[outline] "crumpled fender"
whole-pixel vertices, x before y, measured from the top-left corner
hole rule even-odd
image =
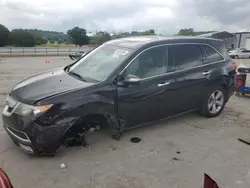
[[[80,118],[83,118],[84,116],[91,115],[95,114],[104,115],[108,121],[109,126],[111,130],[111,132],[115,133],[121,131],[121,127],[118,120],[115,108],[115,101],[101,95],[95,94],[91,94],[80,99],[72,100],[72,102],[66,111],[62,110],[63,114],[60,114],[60,118],[54,123],[56,127],[57,126],[67,125],[65,132]]]

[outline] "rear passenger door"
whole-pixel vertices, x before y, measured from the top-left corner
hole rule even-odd
[[[204,68],[203,63],[203,58],[202,49],[199,44],[176,44],[178,45],[168,46],[168,52],[169,56],[168,63],[173,66],[172,71],[174,71],[173,76],[175,80],[176,97],[175,106],[175,113],[179,113],[194,109],[199,107],[203,99],[203,97],[206,93],[205,89],[207,80],[206,75],[207,70],[209,73],[209,69]]]
[[[204,76],[206,80],[204,87],[205,87],[204,90],[206,93],[209,92],[216,87],[217,87],[221,84],[220,82],[221,70],[223,66],[222,64],[224,63],[225,65],[226,66],[228,62],[226,61],[218,51],[211,46],[209,45],[204,45],[206,44],[202,45],[201,46],[203,53],[203,76]]]

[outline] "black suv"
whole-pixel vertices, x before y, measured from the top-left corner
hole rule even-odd
[[[124,130],[147,124],[156,120],[168,118],[188,111],[199,111],[204,117],[214,117],[219,115],[228,101],[234,90],[235,82],[235,71],[232,62],[222,41],[213,39],[190,37],[177,37],[169,38],[153,36],[124,38],[110,41],[96,48],[74,63],[64,67],[42,73],[28,78],[19,83],[11,92],[7,99],[3,113],[3,120],[6,131],[16,144],[28,153],[35,154],[53,154],[61,144],[66,144],[75,141],[86,145],[85,136],[100,128],[108,127],[113,138],[118,140]]]

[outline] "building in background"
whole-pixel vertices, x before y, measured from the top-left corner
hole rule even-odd
[[[237,39],[236,48],[245,48],[250,50],[250,32],[238,32],[236,33],[235,34]]]
[[[225,44],[227,49],[233,49],[237,47],[237,35],[232,33],[230,33],[226,31],[221,31],[223,32],[213,32],[200,35],[198,36],[212,38],[223,40]]]

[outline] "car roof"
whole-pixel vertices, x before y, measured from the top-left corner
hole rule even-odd
[[[214,39],[215,38],[197,37],[190,36],[192,37],[182,36],[168,36],[170,37],[164,36],[159,36],[153,35],[155,36],[145,36],[129,37],[112,40],[105,43],[105,44],[123,47],[132,49],[136,50],[143,47],[147,47],[157,45],[166,44],[185,43],[205,43],[209,44],[214,43],[222,43],[222,40]]]

